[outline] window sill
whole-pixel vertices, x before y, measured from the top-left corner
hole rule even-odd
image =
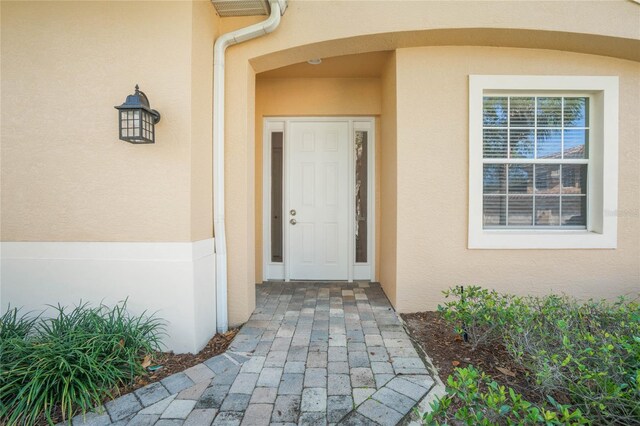
[[[468,249],[613,249],[617,248],[617,236],[615,232],[600,233],[584,230],[546,230],[542,231],[520,230],[483,230],[475,234],[469,234]]]

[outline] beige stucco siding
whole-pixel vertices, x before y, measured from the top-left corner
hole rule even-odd
[[[292,0],[279,28],[272,34],[229,48],[226,57],[225,179],[226,227],[228,246],[229,318],[232,325],[243,323],[254,309],[256,280],[261,274],[261,119],[269,115],[379,115],[379,276],[391,300],[402,311],[434,308],[442,288],[457,284],[477,283],[520,292],[568,291],[579,296],[605,296],[637,290],[640,282],[639,156],[640,76],[640,7],[634,1],[517,1],[506,7],[504,1],[314,1]],[[216,35],[265,18],[217,18],[209,0],[198,1],[136,2],[104,1],[1,2],[1,207],[0,238],[4,241],[193,241],[211,237],[211,105],[212,41]],[[621,76],[619,241],[617,250],[467,250],[468,122],[468,74],[561,74]],[[305,81],[256,81],[256,74],[315,58],[398,49],[379,78]],[[136,146],[118,140],[115,105],[121,104],[137,82],[149,96],[152,107],[162,112],[155,145]],[[317,98],[313,103],[304,94],[310,90]]]
[[[640,14],[640,7],[632,1],[601,2],[597,1],[574,2],[570,1],[545,2],[533,1],[511,2],[507,9],[502,1],[464,2],[426,2],[396,0],[388,2],[368,1],[292,1],[278,29],[270,35],[229,49],[227,55],[227,72],[233,77],[227,82],[226,91],[235,95],[227,99],[226,137],[229,142],[226,168],[227,232],[229,248],[230,323],[245,322],[250,312],[243,307],[254,303],[255,257],[246,254],[256,252],[255,226],[255,180],[245,179],[254,173],[255,117],[248,122],[241,113],[254,103],[253,74],[316,58],[432,45],[491,46],[502,45],[512,47],[554,49],[557,65],[580,56],[568,55],[561,51],[588,53],[640,61],[640,29],[637,24]],[[406,261],[397,265],[397,294],[400,290],[400,279],[414,284],[425,278],[423,269],[410,266],[405,273]],[[397,218],[398,223],[406,221],[412,207],[420,207],[423,201],[410,200],[406,207],[402,203],[410,197],[398,193],[397,210],[406,212]],[[260,18],[222,19],[222,32],[259,20]],[[398,188],[403,184],[400,172],[409,166],[402,162],[401,137],[403,131],[398,122]],[[426,244],[418,241],[407,258],[425,263],[427,258],[420,251]],[[579,71],[588,75],[594,72],[587,63],[606,59],[585,55],[585,66]],[[461,244],[460,253],[466,250],[466,233],[461,243],[450,238],[439,243],[446,245]],[[455,190],[466,208],[466,185]],[[465,175],[455,181],[465,182],[467,164],[457,166],[457,172]],[[409,251],[408,245],[401,249],[398,243],[397,262]],[[406,238],[408,223],[404,223],[397,239]],[[638,270],[638,264],[627,265],[625,274]],[[488,259],[501,257],[487,252],[473,256],[484,256]],[[434,279],[442,278],[443,274],[426,271]],[[424,69],[417,82],[430,78]],[[425,98],[430,95],[415,91],[414,96]],[[457,73],[467,71],[463,60]],[[627,260],[639,254],[635,252],[623,257]],[[414,233],[410,237],[415,241],[420,234]],[[398,118],[402,115],[398,99]],[[553,67],[548,62],[547,73]],[[522,50],[524,57],[530,50]],[[616,64],[634,64],[621,61]],[[466,84],[457,90],[466,90]],[[384,222],[384,205],[381,212]],[[412,111],[413,117],[420,111]]]
[[[268,117],[313,116],[379,116],[381,112],[381,84],[378,78],[259,78],[256,82],[256,113],[255,130],[256,151],[255,163],[256,167],[255,200],[256,211],[255,216],[256,238],[255,254],[256,258],[255,269],[255,279],[259,284],[263,279],[262,197],[263,173],[262,163],[263,153],[262,147],[263,139],[263,119]],[[376,246],[380,247],[378,239]],[[379,144],[375,146],[379,149]]]
[[[397,309],[402,312],[434,309],[442,299],[441,290],[459,284],[477,284],[519,294],[539,294],[552,291],[568,293],[580,297],[611,297],[640,291],[640,177],[638,173],[640,129],[640,67],[638,63],[595,56],[540,50],[470,47],[423,47],[397,50],[397,148],[398,152],[397,213]],[[620,77],[620,126],[618,250],[467,250],[468,184],[468,74],[571,75],[615,75]]]
[[[213,195],[212,182],[212,125],[213,103],[212,99],[213,87],[213,43],[218,34],[217,29],[218,18],[215,14],[215,10],[208,1],[195,1],[193,5],[191,39],[192,46],[191,57],[191,163],[191,240],[196,241],[209,238],[213,235],[213,220],[212,199]]]
[[[380,223],[380,246],[379,279],[387,296],[394,306],[396,302],[397,252],[397,174],[398,170],[397,157],[397,89],[396,58],[395,51],[388,61],[382,75],[382,136],[380,163],[381,202]]]
[[[217,18],[209,2],[12,2],[2,1],[2,208],[1,237],[3,241],[187,241],[211,237],[210,178],[212,41],[216,32]],[[137,82],[146,93],[153,107],[162,113],[154,145],[137,146],[118,140],[117,111],[112,107],[122,103]]]

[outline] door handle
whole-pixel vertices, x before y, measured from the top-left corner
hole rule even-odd
[[[294,218],[290,219],[290,221],[289,221],[291,225],[295,225],[297,223],[296,219],[292,219]]]
[[[297,212],[295,211],[297,210],[294,209],[290,210],[290,214],[291,216],[295,216]]]

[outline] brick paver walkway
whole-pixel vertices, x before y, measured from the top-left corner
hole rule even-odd
[[[84,420],[80,417],[73,419],[73,425],[154,425],[158,426],[179,425],[397,425],[434,385],[433,381],[379,285],[366,283],[264,283],[257,286],[257,306],[249,321],[243,326],[226,353],[105,404],[103,413],[89,413]]]

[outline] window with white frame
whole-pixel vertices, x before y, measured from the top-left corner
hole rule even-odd
[[[617,170],[617,77],[533,76],[470,76],[470,118],[469,248],[614,248],[616,244]]]

